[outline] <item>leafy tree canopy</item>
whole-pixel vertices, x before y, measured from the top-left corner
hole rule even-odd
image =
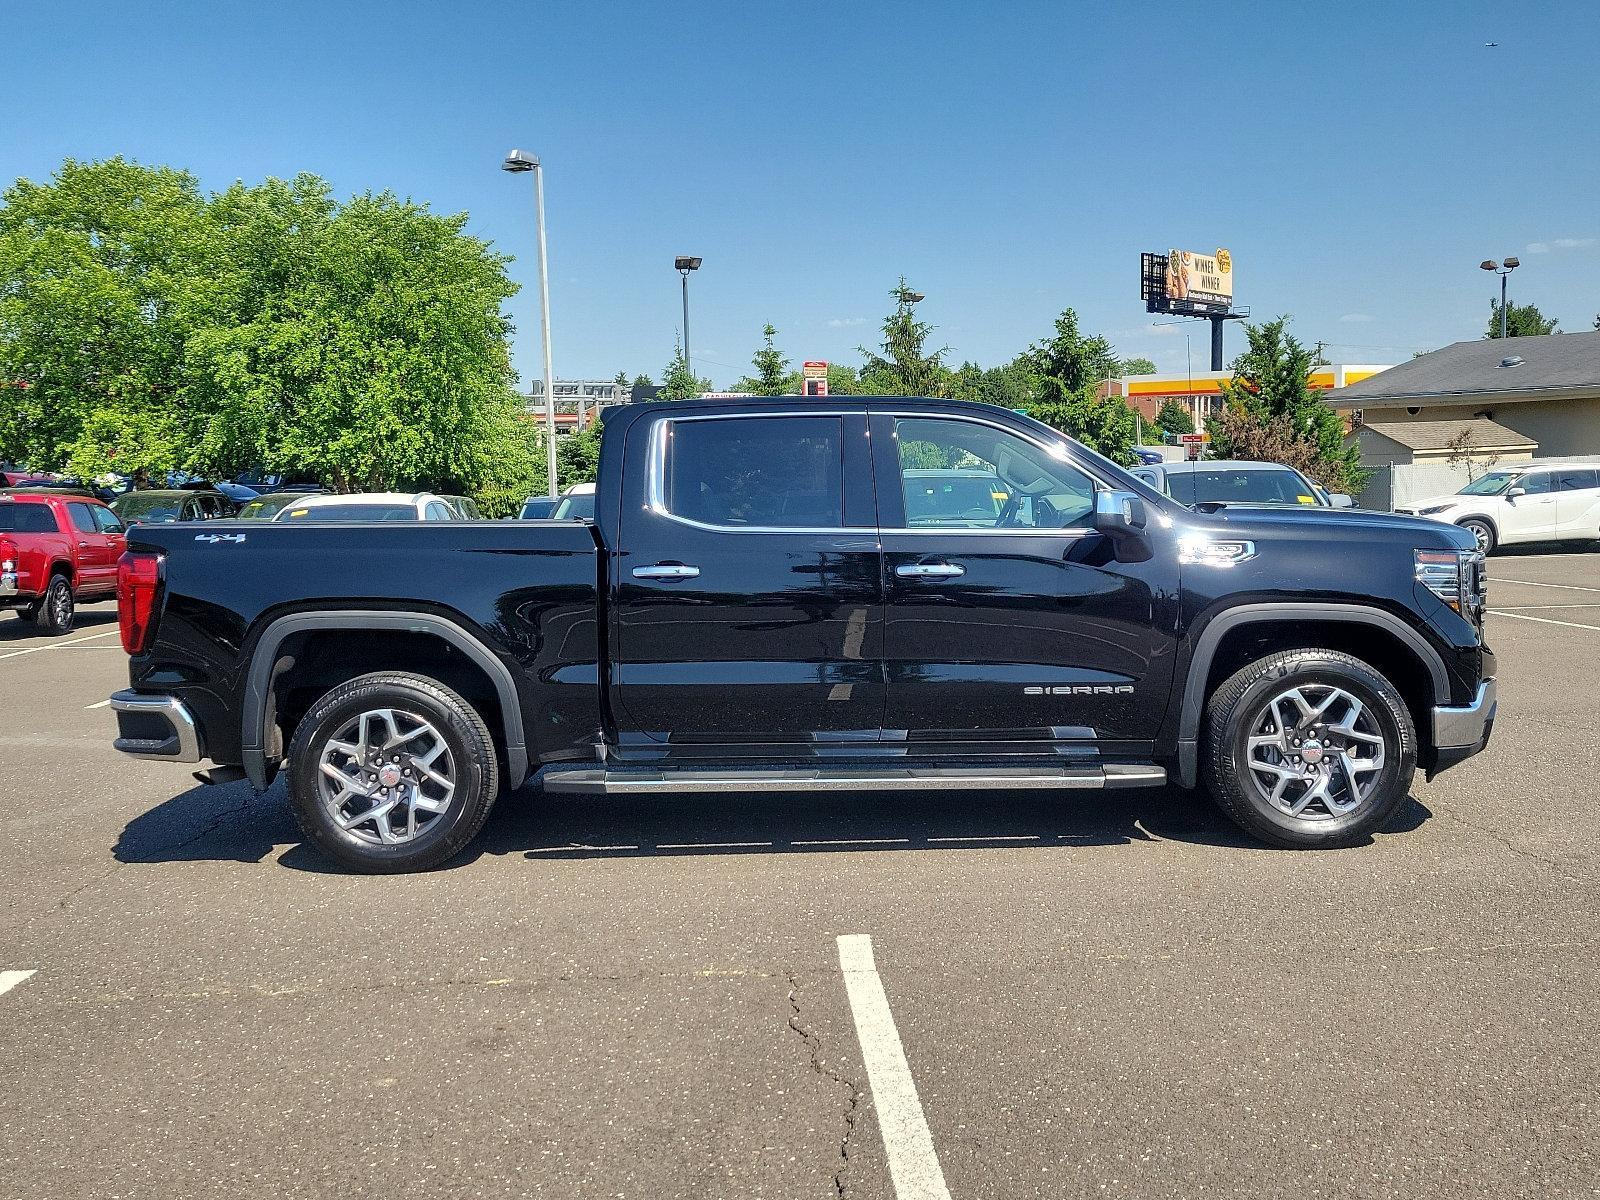
[[[1506,309],[1507,337],[1544,335],[1558,332],[1559,319],[1554,317],[1546,318],[1534,304],[1519,305],[1508,302]],[[1501,306],[1497,299],[1491,298],[1491,314],[1485,337],[1491,339],[1500,338]]]
[[[674,354],[665,368],[662,387],[658,400],[672,401],[690,398],[714,389],[709,379],[693,375],[684,356],[681,344],[675,346]]]
[[[1359,468],[1359,447],[1346,443],[1344,419],[1326,404],[1310,381],[1316,355],[1287,332],[1288,316],[1258,325],[1245,325],[1249,348],[1232,363],[1232,375],[1223,389],[1226,410],[1241,415],[1228,421],[1213,420],[1208,427],[1212,435],[1211,451],[1216,457],[1259,458],[1259,449],[1241,438],[1239,430],[1251,426],[1285,431],[1311,454],[1305,471],[1330,491],[1359,492],[1367,475]]]
[[[949,348],[927,351],[926,342],[934,327],[916,318],[914,307],[923,298],[907,285],[903,276],[889,294],[897,303],[882,324],[883,340],[879,352],[860,347],[865,361],[860,373],[860,387],[865,394],[918,396],[934,398],[950,396],[954,374],[942,362]]]
[[[1164,400],[1157,413],[1154,424],[1164,433],[1178,434],[1194,432],[1194,422],[1188,405],[1170,396]]]
[[[25,404],[0,412],[0,454],[54,468],[70,458],[74,470],[182,467],[221,477],[252,465],[311,475],[343,489],[430,486],[468,490],[533,481],[538,456],[512,385],[502,304],[515,290],[505,275],[505,259],[463,232],[466,215],[443,216],[385,193],[335,202],[326,183],[310,174],[201,196],[191,175],[115,159],[97,163],[67,162],[48,185],[19,180],[0,201],[0,376],[27,383]]]
[[[765,396],[793,395],[799,393],[801,378],[798,372],[789,371],[789,359],[775,348],[774,341],[778,331],[770,323],[763,327],[764,345],[753,354],[754,373],[737,381],[731,390]]]
[[[1122,361],[1120,374],[1125,375],[1148,375],[1157,373],[1157,368],[1153,361],[1146,357],[1133,357]]]

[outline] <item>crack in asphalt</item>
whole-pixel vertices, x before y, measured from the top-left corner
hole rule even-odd
[[[1590,881],[1590,877],[1574,873],[1572,865],[1517,844],[1510,837],[1491,827],[1469,820],[1459,812],[1441,804],[1435,804],[1432,809],[1436,815],[1443,815],[1499,844],[1514,854],[1544,865],[1568,880],[1581,883]]]
[[[799,984],[795,972],[790,971],[787,976],[789,985],[788,1000],[791,1010],[787,1025],[802,1041],[808,1050],[810,1063],[814,1071],[849,1091],[843,1114],[843,1129],[839,1151],[840,1165],[834,1176],[835,1194],[841,1198],[847,1196],[848,1184],[846,1177],[849,1168],[850,1150],[863,1091],[855,1081],[844,1076],[837,1068],[826,1066],[822,1061],[820,1039],[816,1033],[801,1024],[801,1009],[798,998]]]

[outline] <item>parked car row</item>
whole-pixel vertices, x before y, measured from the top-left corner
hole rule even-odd
[[[1485,554],[1502,544],[1549,541],[1600,539],[1600,456],[1578,458],[1530,460],[1489,471],[1451,495],[1434,496],[1396,507],[1396,512],[1452,523],[1471,532]]]
[[[125,549],[124,526],[112,509],[94,496],[58,492],[53,489],[22,489],[0,492],[0,608],[13,608],[45,633],[58,634],[71,630],[78,602],[111,598],[116,594],[119,563]]]

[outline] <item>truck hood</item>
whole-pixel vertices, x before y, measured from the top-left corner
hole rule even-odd
[[[1476,543],[1471,533],[1433,519],[1359,509],[1335,509],[1285,506],[1227,506],[1210,513],[1196,514],[1196,524],[1204,523],[1224,535],[1243,537],[1253,532],[1272,537],[1315,536],[1322,531],[1340,538],[1403,540],[1418,548],[1440,548],[1473,549]]]

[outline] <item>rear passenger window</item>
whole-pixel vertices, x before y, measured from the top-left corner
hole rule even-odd
[[[91,506],[74,502],[67,505],[73,525],[78,531],[86,533],[99,533]]]
[[[16,502],[0,502],[0,533],[59,533],[57,520],[50,506],[44,503]]]
[[[1564,468],[1554,473],[1555,490],[1562,492],[1594,489],[1600,486],[1600,480],[1595,469],[1589,468]]]
[[[674,420],[667,423],[665,461],[660,466],[660,497],[669,513],[695,522],[729,528],[841,528],[843,521],[843,442],[840,418],[800,416]]]

